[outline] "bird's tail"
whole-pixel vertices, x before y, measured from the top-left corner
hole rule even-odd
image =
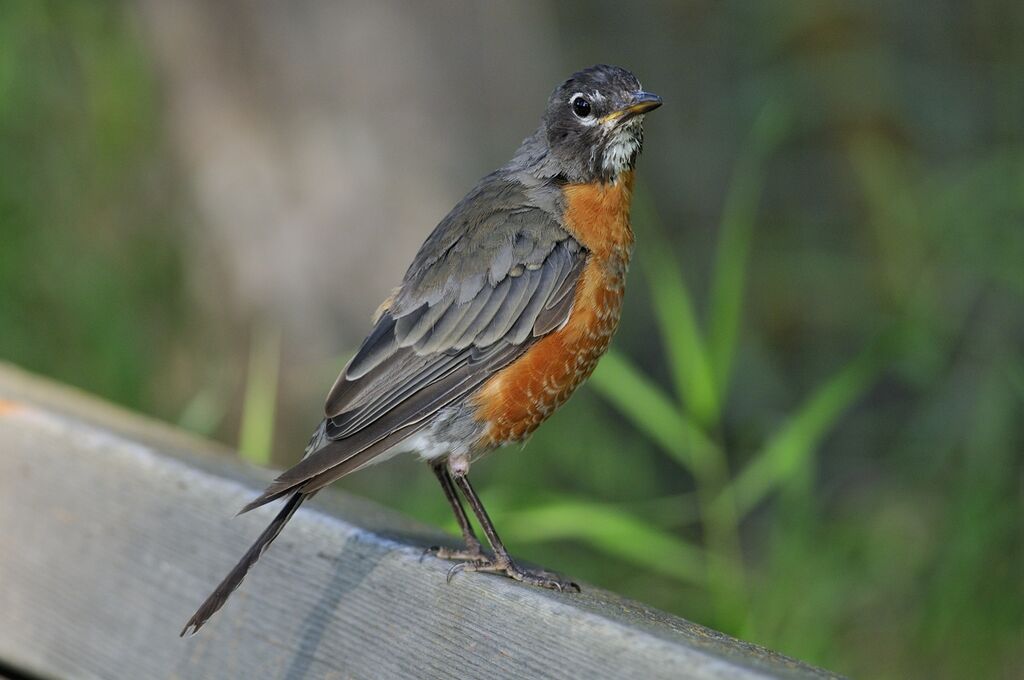
[[[249,570],[273,541],[301,504],[310,495],[300,492],[293,494],[283,508],[236,565],[202,604],[189,620],[181,632],[181,637],[188,633],[195,634],[213,614],[221,608],[231,594],[240,584]]]

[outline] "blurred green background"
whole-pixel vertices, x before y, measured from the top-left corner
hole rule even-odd
[[[592,381],[523,448],[497,453],[474,468],[477,483],[513,553],[576,577],[839,672],[877,678],[1022,677],[1024,663],[1024,3],[1010,1],[568,2],[532,2],[489,8],[454,2],[425,9],[414,3],[8,2],[0,10],[0,358],[241,448],[253,461],[284,466],[298,457],[333,378],[423,237],[474,180],[505,160],[536,123],[549,89],[575,69],[601,60],[628,66],[667,104],[649,119],[634,219],[638,243],[622,330]],[[455,529],[434,478],[412,459],[379,466],[340,484],[427,521]]]

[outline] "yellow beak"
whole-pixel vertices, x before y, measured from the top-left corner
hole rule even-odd
[[[629,105],[603,116],[598,120],[602,124],[615,121],[622,121],[647,112],[656,108],[662,105],[663,101],[659,96],[652,93],[642,91],[635,94]]]

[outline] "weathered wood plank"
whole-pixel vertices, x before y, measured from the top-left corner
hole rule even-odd
[[[180,639],[177,632],[199,602],[242,553],[276,509],[230,518],[269,477],[216,453],[215,446],[0,365],[0,659],[8,667],[48,677],[158,678],[270,677],[274,678],[609,677],[685,678],[832,677],[821,671],[587,586],[583,595],[564,595],[523,586],[503,578],[465,573],[449,586],[444,580],[448,564],[431,557],[420,563],[422,547],[436,541],[437,532],[364,501],[329,492],[302,509],[225,608],[197,637]]]

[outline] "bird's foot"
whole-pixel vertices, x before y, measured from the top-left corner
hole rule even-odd
[[[483,550],[479,541],[475,540],[467,540],[465,548],[461,549],[456,549],[440,546],[432,546],[425,549],[421,556],[420,561],[429,554],[443,560],[449,560],[473,562],[485,562],[491,559]]]
[[[486,558],[461,562],[452,566],[448,572],[446,580],[450,583],[455,574],[465,571],[472,572],[498,573],[521,582],[562,592],[569,591],[580,592],[580,587],[574,582],[559,578],[556,574],[542,570],[529,570],[521,567],[508,557],[497,557],[493,559]]]

